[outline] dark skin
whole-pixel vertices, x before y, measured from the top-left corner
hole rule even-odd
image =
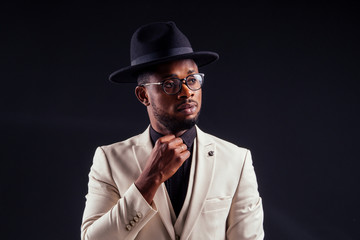
[[[140,102],[146,106],[152,128],[158,132],[165,135],[157,140],[143,171],[135,182],[135,185],[148,203],[151,204],[154,196],[159,186],[176,173],[179,168],[190,155],[190,153],[180,137],[186,130],[182,130],[175,132],[165,126],[156,115],[165,115],[170,117],[175,121],[183,121],[196,118],[199,114],[201,106],[201,98],[202,94],[201,89],[196,91],[191,90],[183,83],[181,91],[177,94],[173,95],[169,95],[164,92],[161,86],[157,85],[153,85],[144,87],[139,86],[135,88],[135,93]],[[149,82],[160,82],[170,77],[184,78],[193,73],[198,73],[198,68],[194,61],[190,59],[186,59],[165,63],[157,66],[155,73],[150,76]]]

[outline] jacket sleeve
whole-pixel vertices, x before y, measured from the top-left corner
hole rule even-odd
[[[227,239],[232,240],[259,240],[264,238],[263,221],[263,214],[262,201],[259,195],[257,182],[250,151],[247,149],[237,189],[234,195],[227,222]]]
[[[157,212],[156,207],[148,204],[133,183],[121,197],[119,191],[112,177],[111,170],[105,154],[100,146],[95,153],[92,166],[89,174],[88,193],[86,196],[86,202],[81,229],[81,240],[96,240],[134,239],[138,233]]]

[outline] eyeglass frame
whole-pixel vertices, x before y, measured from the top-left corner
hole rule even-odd
[[[182,91],[182,86],[185,80],[185,84],[190,90],[195,91],[197,91],[201,89],[204,81],[204,78],[205,74],[203,73],[193,73],[195,74],[191,74],[182,79],[174,77],[175,78],[169,78],[164,80],[160,82],[152,83],[146,83],[138,85],[141,86],[157,85],[161,85],[164,92],[169,95],[175,95]],[[173,93],[167,93],[164,88],[164,83],[169,80],[171,80],[172,79],[176,79],[180,81],[180,87],[178,91],[179,92]],[[200,75],[202,79],[200,86],[200,88],[196,89],[192,89],[188,84],[187,80],[190,76],[194,76],[195,75]]]

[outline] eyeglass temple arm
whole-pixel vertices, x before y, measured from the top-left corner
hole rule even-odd
[[[160,85],[163,83],[161,82],[157,82],[155,83],[149,83],[141,84],[138,86],[142,86],[155,85]]]

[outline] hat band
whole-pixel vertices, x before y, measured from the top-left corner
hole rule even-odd
[[[161,58],[170,57],[180,55],[182,54],[193,53],[193,49],[190,47],[181,47],[179,48],[174,48],[163,51],[156,52],[141,56],[131,61],[131,66],[146,63],[153,61],[158,60]]]

